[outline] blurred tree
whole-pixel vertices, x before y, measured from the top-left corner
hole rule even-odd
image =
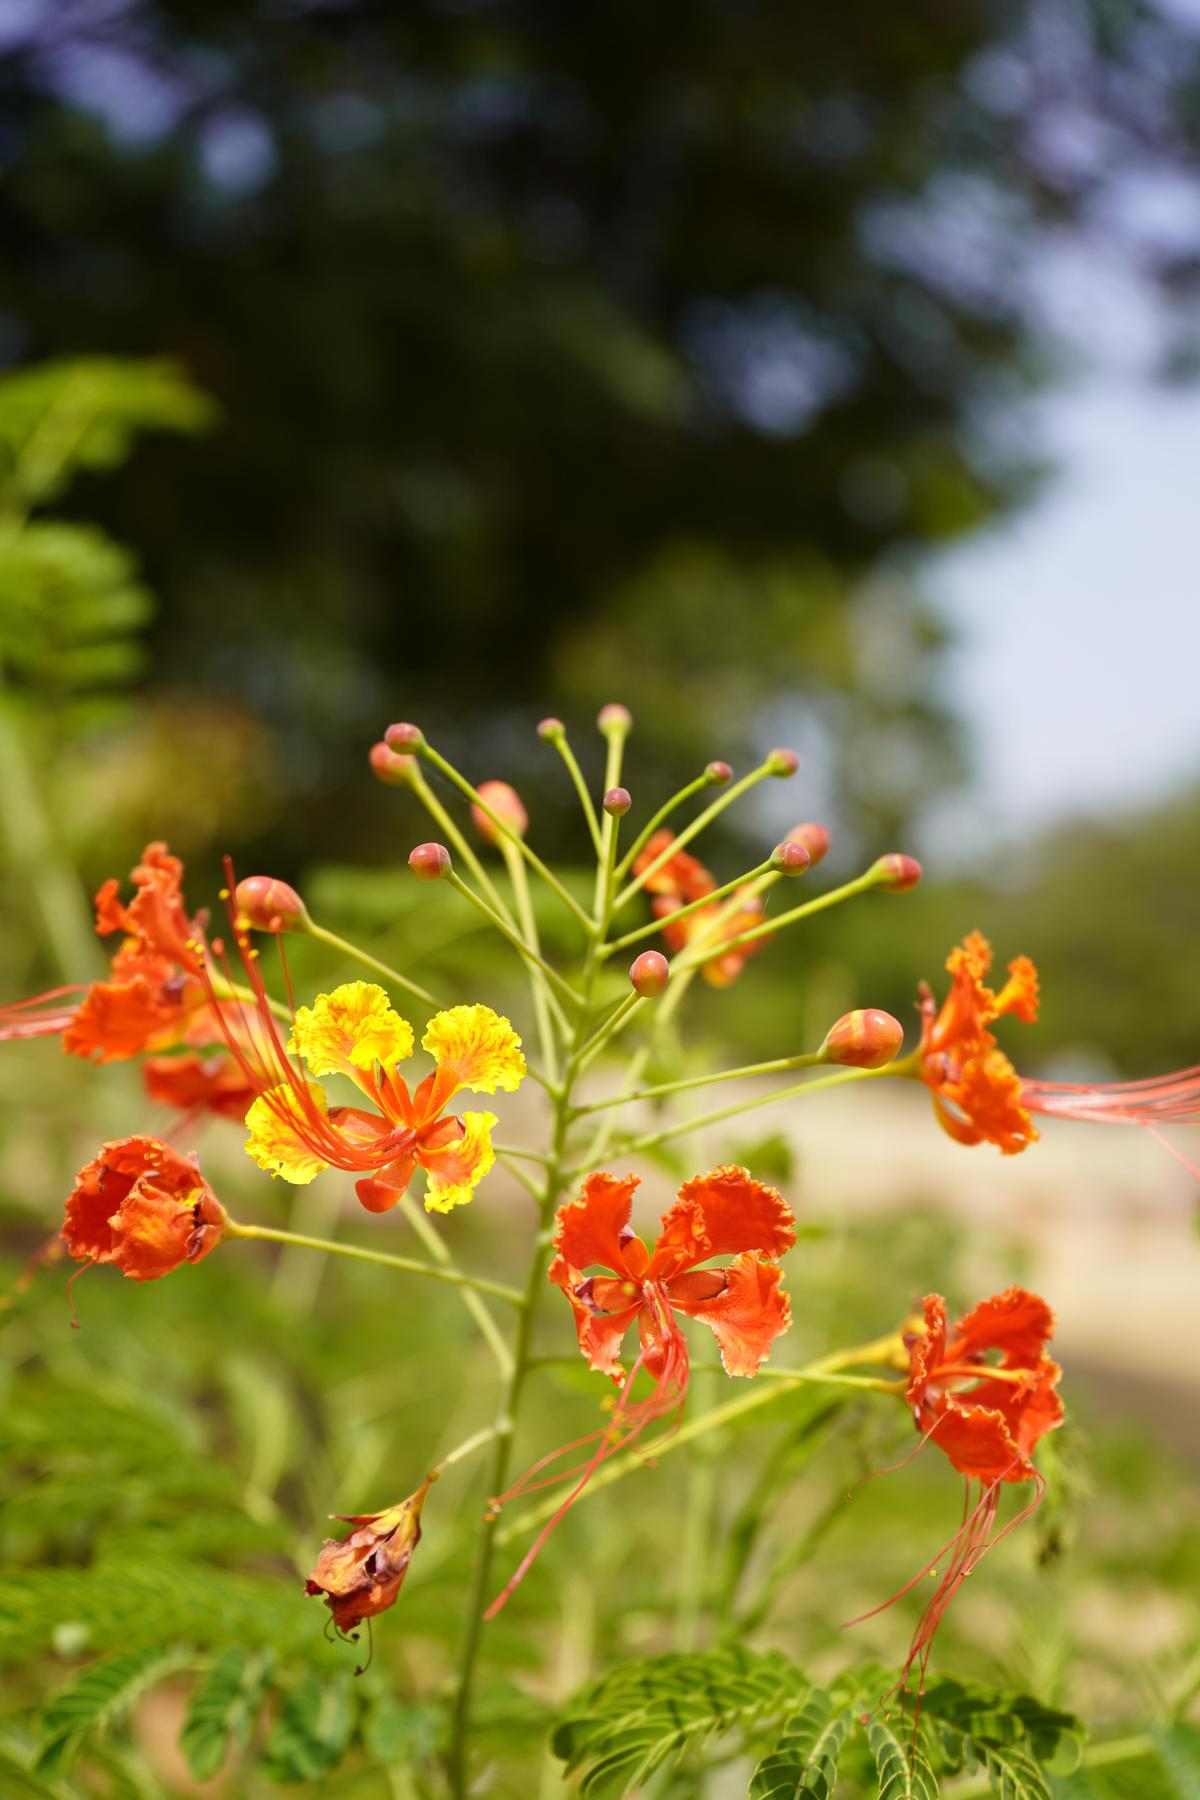
[[[1029,261],[1038,243],[1091,228],[1177,295],[1196,272],[1196,245],[1185,232],[1149,236],[1129,180],[1187,179],[1198,43],[1181,10],[1124,0],[808,5],[785,0],[667,0],[661,5],[352,0],[297,6],[217,0],[60,0],[19,9],[4,31],[0,326],[10,357],[74,349],[172,353],[221,401],[229,422],[219,446],[157,445],[112,484],[77,500],[140,548],[168,604],[157,626],[157,675],[246,699],[279,729],[295,785],[319,804],[327,850],[361,840],[366,799],[348,800],[348,777],[378,724],[397,711],[509,753],[511,728],[547,709],[638,690],[650,742],[672,766],[739,750],[738,737],[777,735],[782,697],[807,700],[833,749],[832,777],[870,837],[885,837],[955,766],[952,728],[929,698],[941,631],[912,589],[897,588],[882,673],[868,570],[971,528],[1027,491],[1024,446],[992,429],[998,412],[1039,375]],[[837,696],[866,685],[850,742]],[[862,768],[887,772],[865,807]]]

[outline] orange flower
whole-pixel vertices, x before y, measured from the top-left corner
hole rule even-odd
[[[1028,1024],[1037,1018],[1038,982],[1035,965],[1023,955],[1009,964],[1009,980],[996,993],[983,983],[993,959],[990,944],[976,931],[950,953],[946,965],[953,982],[940,1011],[931,990],[921,984],[922,1040],[918,1051],[920,1075],[932,1092],[935,1112],[944,1130],[958,1142],[969,1146],[988,1140],[1006,1154],[1017,1154],[1039,1136],[1023,1102],[1021,1080],[988,1027],[1000,1016],[1012,1014]]]
[[[136,1136],[104,1144],[99,1156],[81,1170],[66,1205],[62,1234],[69,1254],[80,1263],[113,1263],[135,1281],[158,1279],[186,1262],[198,1262],[215,1248],[223,1235],[227,1216],[193,1160],[155,1138]]]
[[[1056,1389],[1062,1371],[1044,1352],[1053,1331],[1053,1313],[1043,1300],[1021,1288],[1013,1287],[976,1305],[958,1323],[947,1342],[945,1302],[940,1295],[928,1295],[924,1302],[925,1330],[911,1343],[909,1384],[905,1394],[919,1429],[933,1440],[962,1474],[985,1484],[1028,1481],[1036,1475],[1030,1456],[1043,1435],[1061,1423],[1063,1411]],[[1001,1356],[996,1367],[984,1360],[993,1350]]]
[[[181,888],[183,865],[160,841],[146,846],[142,862],[131,871],[136,896],[127,904],[120,899],[117,880],[109,878],[96,894],[96,928],[99,936],[126,933],[113,957],[111,980],[93,983],[62,1036],[66,1053],[101,1061],[127,1059],[146,1050],[161,1049],[183,1041],[212,1044],[219,1034],[208,1010],[201,980],[200,919],[187,914]]]
[[[632,1444],[653,1421],[683,1407],[689,1376],[688,1346],[674,1315],[701,1319],[714,1332],[727,1374],[752,1376],[791,1319],[777,1261],[795,1242],[794,1216],[780,1195],[737,1167],[721,1167],[685,1183],[667,1214],[652,1252],[628,1225],[638,1178],[595,1173],[585,1179],[579,1199],[559,1209],[554,1260],[547,1275],[571,1303],[581,1350],[593,1369],[610,1375],[622,1390],[608,1427],[541,1457],[509,1491],[491,1502],[497,1508],[540,1487],[578,1478],[485,1615],[493,1618],[522,1580],[551,1533],[605,1460]],[[627,1376],[618,1360],[622,1339],[636,1322],[640,1343],[638,1359]],[[541,1474],[563,1457],[593,1445],[586,1460],[558,1473]],[[631,1398],[635,1378],[644,1368],[655,1383],[650,1394],[636,1403]],[[733,1256],[725,1267],[700,1267],[716,1256]]]
[[[433,1477],[429,1477],[416,1493],[389,1510],[371,1515],[331,1515],[357,1527],[345,1540],[327,1539],[304,1589],[308,1595],[323,1595],[338,1631],[344,1633],[393,1605],[421,1535],[420,1514]]]
[[[919,1617],[896,1688],[907,1692],[914,1664],[918,1670],[917,1707],[937,1629],[959,1588],[993,1546],[1032,1513],[1044,1494],[1046,1483],[1031,1458],[1042,1437],[1061,1423],[1064,1411],[1056,1390],[1061,1370],[1044,1352],[1053,1331],[1053,1314],[1043,1299],[1021,1288],[1013,1287],[972,1307],[947,1337],[945,1300],[938,1294],[924,1300],[924,1330],[908,1338],[910,1369],[906,1398],[923,1442],[933,1441],[965,1477],[963,1520],[953,1537],[910,1582],[862,1618],[873,1617],[931,1575],[939,1584]],[[995,1528],[1004,1484],[1032,1482],[1034,1496],[1006,1525]]]
[[[663,940],[674,954],[694,943],[706,950],[740,935],[764,918],[764,908],[761,899],[746,888],[737,890],[728,900],[703,907],[682,920],[664,923]],[[714,893],[717,884],[708,870],[687,852],[679,848],[645,882],[655,916],[666,921],[681,908]],[[738,977],[747,959],[763,946],[753,941],[702,964],[702,973],[711,986],[726,987]],[[641,876],[674,842],[673,834],[665,827],[652,835],[634,861],[634,873]]]
[[[572,1306],[581,1350],[592,1368],[625,1383],[618,1355],[623,1337],[636,1321],[642,1346],[639,1362],[654,1374],[668,1340],[679,1332],[672,1313],[698,1318],[713,1330],[728,1375],[754,1375],[776,1338],[791,1322],[777,1261],[795,1242],[794,1215],[779,1194],[738,1167],[722,1167],[684,1183],[674,1204],[662,1218],[662,1228],[652,1253],[628,1225],[638,1179],[598,1173],[587,1176],[579,1199],[560,1209],[549,1279],[563,1291]],[[698,1267],[721,1254],[734,1257],[724,1268]],[[584,1275],[588,1267],[599,1267],[601,1274]]]

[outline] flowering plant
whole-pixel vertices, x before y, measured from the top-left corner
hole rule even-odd
[[[517,1612],[530,1585],[550,1579],[540,1554],[569,1513],[618,1505],[613,1486],[759,1415],[819,1393],[908,1414],[914,1448],[964,1480],[962,1522],[885,1607],[924,1578],[936,1582],[895,1669],[854,1668],[822,1688],[783,1658],[723,1637],[714,1611],[711,1647],[695,1651],[710,1544],[684,1543],[698,1579],[682,1652],[619,1665],[565,1711],[554,1748],[590,1794],[641,1792],[715,1733],[735,1732],[753,1761],[751,1796],[830,1795],[839,1773],[865,1793],[927,1797],[968,1762],[1002,1795],[1045,1796],[1044,1767],[1070,1753],[1079,1729],[1067,1714],[929,1673],[938,1625],[983,1556],[1036,1509],[1047,1490],[1043,1445],[1064,1417],[1050,1305],[1021,1286],[977,1298],[952,1328],[941,1292],[900,1292],[872,1335],[797,1363],[785,1340],[806,1293],[794,1203],[753,1165],[689,1163],[652,1244],[632,1224],[640,1182],[666,1147],[771,1103],[892,1079],[928,1087],[940,1126],[961,1145],[1026,1151],[1041,1113],[1157,1126],[1197,1118],[1197,1073],[1085,1089],[1023,1079],[991,1030],[1007,1016],[1036,1021],[1038,976],[1023,955],[989,988],[990,946],[975,932],[949,954],[946,998],[921,990],[919,1041],[905,1054],[902,1024],[874,1006],[833,1019],[817,1045],[768,1061],[659,1080],[655,1060],[698,977],[723,990],[768,961],[775,935],[856,896],[908,894],[922,875],[912,856],[888,853],[851,880],[778,904],[793,882],[808,885],[831,845],[824,826],[803,821],[749,870],[719,882],[689,848],[735,801],[763,782],[795,775],[795,754],[777,749],[739,780],[718,760],[638,824],[622,776],[631,716],[615,704],[598,717],[607,756],[602,800],[597,805],[557,718],[538,728],[575,788],[595,862],[589,902],[535,851],[521,799],[501,780],[474,785],[412,724],[393,725],[369,756],[376,777],[414,796],[440,832],[407,858],[413,878],[457,894],[528,975],[531,1025],[516,1024],[474,994],[444,996],[317,923],[301,895],[279,878],[228,871],[220,929],[185,902],[180,860],[153,843],[133,872],[131,900],[109,879],[97,894],[97,931],[118,940],[105,978],[8,1006],[0,1030],[11,1039],[58,1035],[67,1054],[100,1063],[138,1061],[147,1099],[193,1124],[206,1115],[242,1125],[249,1161],[292,1189],[330,1170],[351,1174],[360,1208],[383,1219],[363,1244],[236,1218],[192,1152],[145,1132],[102,1144],[66,1199],[60,1242],[81,1268],[109,1264],[143,1284],[253,1241],[353,1258],[457,1291],[495,1364],[493,1419],[438,1456],[416,1442],[381,1511],[336,1515],[353,1529],[327,1540],[303,1584],[339,1640],[403,1628],[404,1585],[423,1533],[470,1539],[471,1563],[454,1592],[462,1623],[456,1664],[432,1690],[443,1702],[417,1792],[490,1792],[479,1736],[479,1673],[493,1619]],[[498,1164],[531,1201],[519,1287],[458,1260],[441,1216],[487,1207]],[[537,1442],[537,1384],[571,1349],[595,1380],[578,1398],[579,1431],[564,1444]],[[298,999],[288,943],[319,943],[369,972]],[[439,1515],[441,1476],[485,1458],[483,1505]],[[684,1117],[669,1110],[679,1096],[729,1082],[743,1098]],[[574,948],[553,956],[532,883],[558,908]],[[235,1731],[228,1726],[214,1766],[209,1735],[192,1767],[212,1773]],[[218,1664],[194,1704],[211,1712]],[[468,1093],[494,1097],[498,1112],[462,1105]],[[399,1233],[423,1254],[378,1246]],[[430,1014],[417,1047],[412,1002]],[[533,1434],[533,1460],[521,1472],[518,1446]],[[447,789],[467,804],[469,821],[446,806]]]

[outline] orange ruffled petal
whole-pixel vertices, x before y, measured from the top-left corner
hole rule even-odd
[[[621,1236],[629,1224],[634,1194],[640,1183],[632,1174],[620,1179],[602,1171],[587,1176],[577,1199],[559,1209],[554,1245],[561,1259],[579,1274],[598,1266],[619,1274],[625,1269]]]
[[[782,1270],[751,1251],[743,1251],[724,1271],[699,1271],[699,1275],[723,1275],[722,1290],[710,1298],[689,1299],[687,1285],[695,1277],[685,1273],[668,1284],[668,1295],[673,1308],[708,1324],[717,1339],[725,1372],[731,1376],[752,1376],[766,1358],[775,1339],[791,1326],[790,1302],[782,1286]]]
[[[651,1277],[659,1279],[718,1255],[754,1250],[775,1259],[785,1254],[796,1242],[794,1214],[777,1190],[752,1178],[747,1170],[738,1166],[723,1166],[691,1179],[680,1188],[676,1203],[665,1213],[651,1266]]]

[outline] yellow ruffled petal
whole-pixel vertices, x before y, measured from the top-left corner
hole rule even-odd
[[[456,1086],[493,1094],[498,1089],[514,1091],[527,1072],[520,1039],[509,1021],[483,1005],[455,1007],[438,1013],[429,1023],[421,1044],[434,1057],[440,1069],[453,1075]]]
[[[250,1134],[245,1146],[246,1152],[259,1167],[296,1185],[307,1184],[328,1165],[307,1147],[299,1128],[300,1104],[292,1088],[284,1084],[258,1097],[245,1117]],[[328,1109],[324,1091],[314,1084],[307,1084],[312,1104],[324,1115]]]
[[[355,1071],[370,1071],[376,1062],[388,1066],[411,1055],[414,1041],[413,1027],[393,1010],[387,994],[379,984],[354,980],[318,997],[311,1007],[301,1007],[296,1014],[288,1048],[300,1054],[314,1075],[340,1073],[353,1076]]]
[[[419,1156],[427,1175],[424,1203],[427,1211],[445,1212],[470,1201],[479,1182],[491,1169],[495,1160],[490,1134],[498,1119],[489,1112],[468,1112],[461,1115],[464,1137],[443,1149]]]

